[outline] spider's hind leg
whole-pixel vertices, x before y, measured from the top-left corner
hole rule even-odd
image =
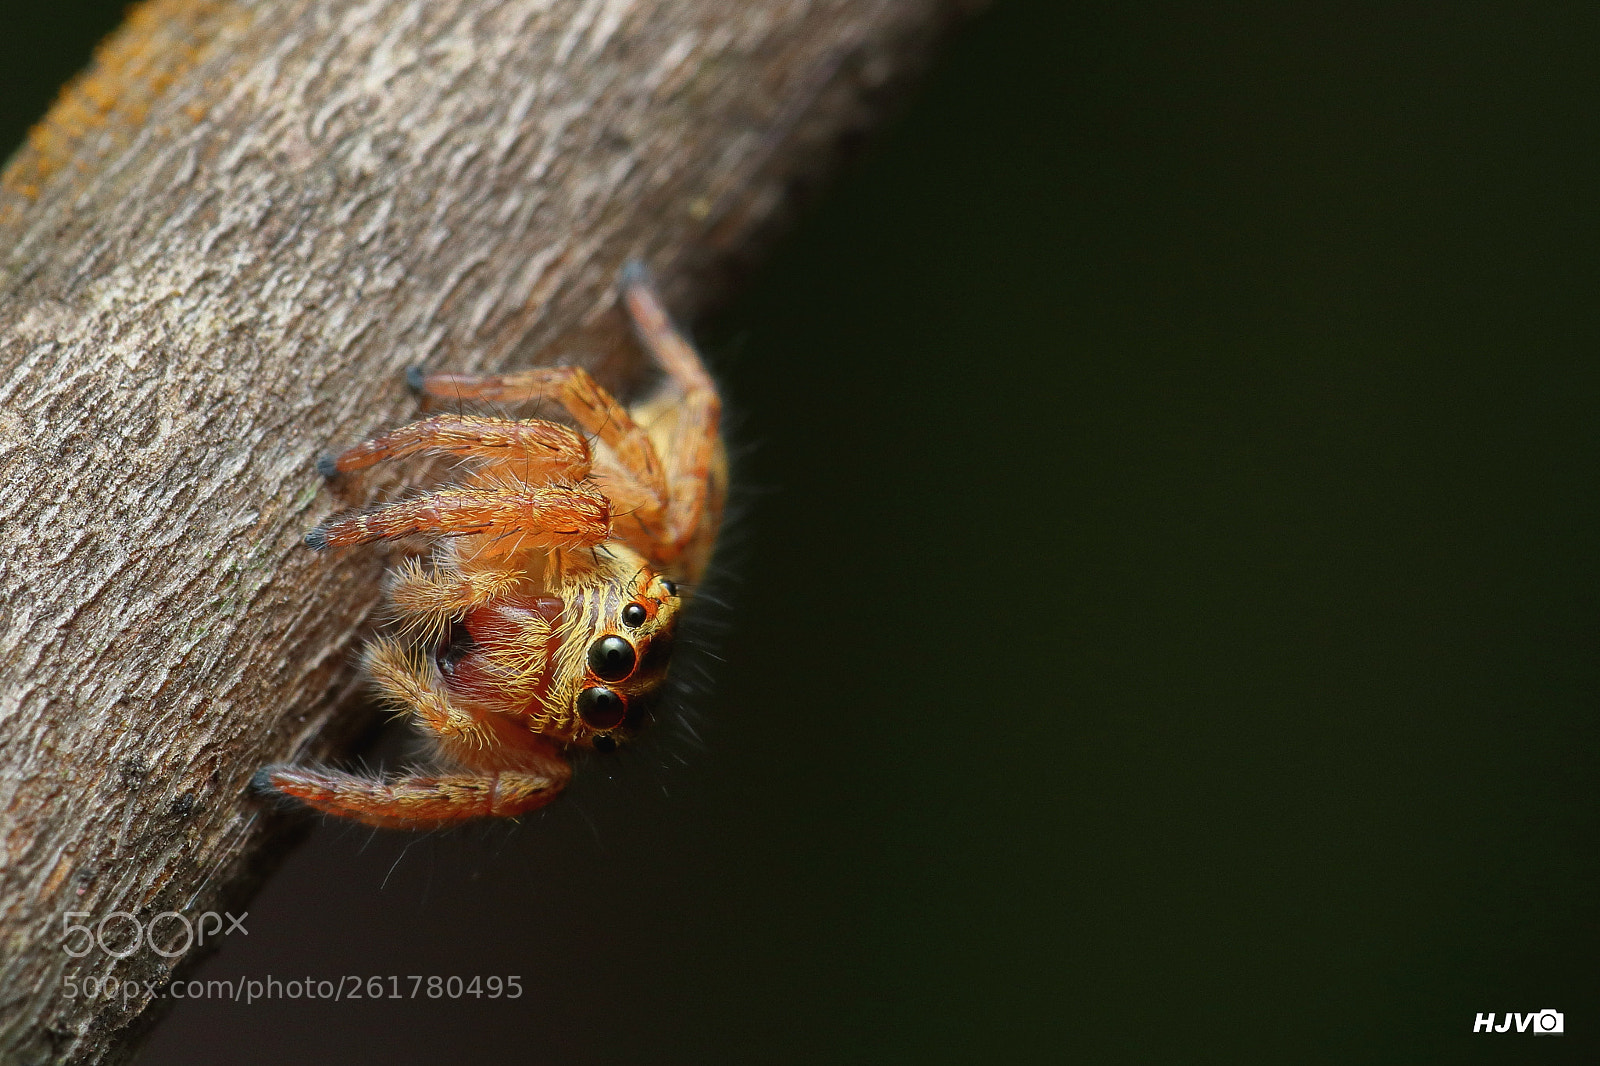
[[[721,402],[719,394],[697,350],[672,321],[646,268],[636,261],[624,266],[619,282],[622,298],[639,339],[668,376],[668,386],[635,413],[648,425],[660,418],[666,425],[655,445],[665,456],[666,515],[657,555],[668,561],[695,554],[694,546],[719,520],[726,479],[726,462],[720,440]]]

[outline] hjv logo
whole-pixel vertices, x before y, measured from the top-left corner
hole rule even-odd
[[[1522,1014],[1506,1013],[1503,1022],[1496,1026],[1494,1013],[1485,1014],[1481,1013],[1476,1014],[1473,1032],[1507,1032],[1515,1025],[1515,1032],[1531,1032],[1544,1035],[1560,1034],[1564,1033],[1564,1014],[1548,1009],[1536,1013]]]

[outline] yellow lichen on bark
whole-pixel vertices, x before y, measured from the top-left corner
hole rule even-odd
[[[66,84],[45,116],[29,130],[25,141],[0,174],[0,191],[35,200],[44,182],[74,164],[87,165],[77,158],[94,134],[109,133],[110,139],[99,146],[102,150],[126,145],[141,126],[152,104],[181,76],[202,61],[219,28],[232,18],[248,18],[248,7],[228,0],[145,0],[131,9],[127,21],[96,48],[89,67]],[[0,206],[0,223],[5,223],[20,207],[15,200]],[[192,104],[187,113],[197,121],[205,112]]]

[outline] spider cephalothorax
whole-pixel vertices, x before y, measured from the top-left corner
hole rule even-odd
[[[259,775],[260,785],[319,809],[373,825],[418,828],[531,810],[553,800],[571,777],[565,754],[575,746],[609,752],[643,727],[666,676],[684,593],[678,582],[698,579],[715,536],[725,484],[725,462],[719,435],[720,401],[695,351],[673,327],[643,270],[625,270],[621,295],[638,334],[667,374],[662,389],[646,403],[626,410],[579,367],[552,367],[499,376],[416,374],[411,380],[423,393],[440,399],[518,404],[545,397],[559,402],[583,432],[549,421],[442,415],[409,425],[318,463],[332,477],[405,455],[446,453],[477,461],[463,482],[364,512],[335,516],[306,535],[306,544],[318,550],[417,534],[439,537],[429,566],[412,559],[395,572],[389,594],[399,631],[371,642],[364,663],[383,698],[413,717],[433,739],[446,771],[387,780],[293,765],[270,766]]]
[[[675,583],[655,573],[635,553],[615,545],[588,562],[592,565],[547,592],[502,595],[455,618],[434,645],[433,659],[448,692],[458,702],[487,706],[516,707],[531,728],[553,741],[608,750],[639,731],[666,676],[681,601]]]

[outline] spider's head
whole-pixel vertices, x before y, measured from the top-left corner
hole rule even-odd
[[[573,742],[607,753],[637,734],[647,724],[654,703],[664,684],[671,655],[677,618],[682,602],[676,583],[643,566],[623,580],[612,582],[567,603],[576,628],[582,635],[583,658],[574,664],[574,673],[582,672],[570,690],[577,723]]]
[[[618,545],[594,559],[600,565],[580,572],[553,594],[506,594],[473,609],[442,633],[432,656],[449,693],[463,704],[524,718],[530,729],[556,743],[610,751],[634,736],[649,721],[652,705],[664,685],[682,600],[678,586],[649,567],[642,557]]]

